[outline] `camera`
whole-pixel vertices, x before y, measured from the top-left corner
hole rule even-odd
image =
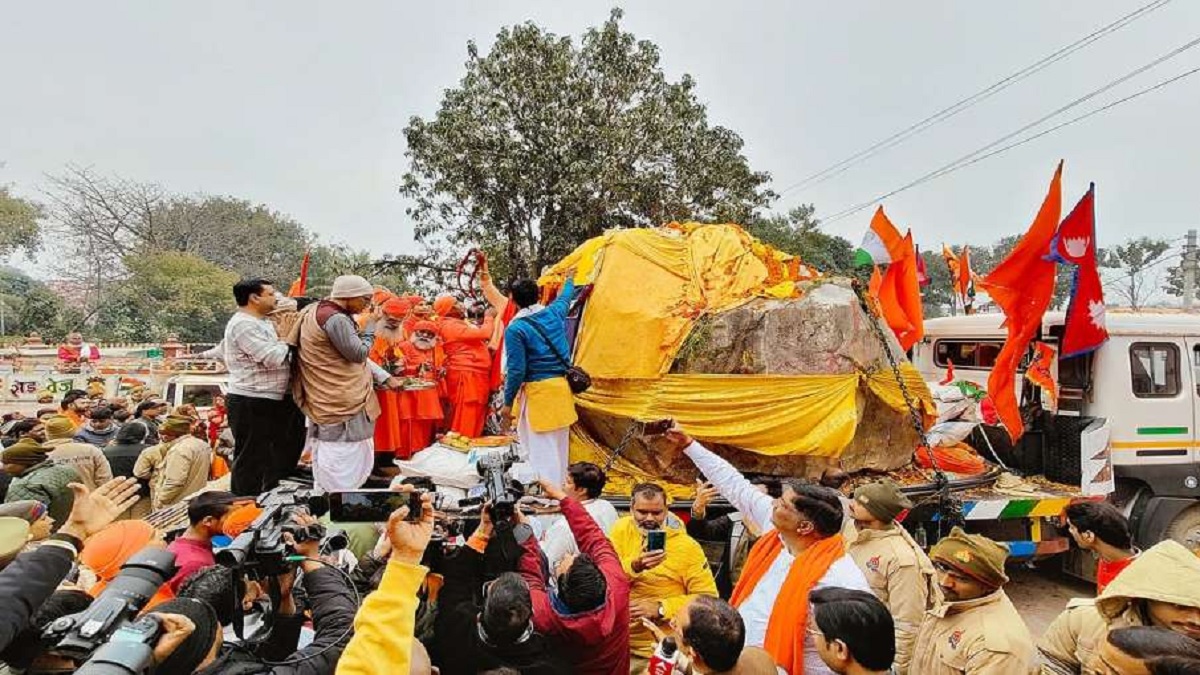
[[[514,450],[504,452],[487,454],[479,457],[476,468],[483,481],[485,501],[490,503],[492,521],[497,524],[511,520],[515,514],[517,503],[524,491],[521,485],[508,477],[507,473],[518,459]]]
[[[79,613],[59,618],[46,627],[42,636],[52,653],[78,660],[90,657],[76,672],[95,675],[148,672],[152,662],[152,650],[161,633],[161,628],[154,616],[136,617],[163,584],[176,573],[175,554],[167,550],[145,549],[132,556],[121,568],[120,572],[87,609]]]
[[[323,547],[333,551],[346,546],[345,532],[331,538],[324,525],[318,523],[301,527],[294,518],[300,514],[323,515],[328,509],[328,500],[323,496],[295,486],[280,486],[261,496],[257,503],[263,511],[251,525],[215,556],[218,564],[228,567],[248,570],[259,578],[274,577],[287,572],[289,567],[286,557],[292,554],[285,543],[283,533],[290,533],[296,542],[321,541]]]

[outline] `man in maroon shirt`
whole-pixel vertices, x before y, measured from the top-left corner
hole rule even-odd
[[[216,564],[212,548],[212,538],[221,534],[223,521],[226,515],[232,508],[237,498],[231,492],[212,491],[199,493],[188,504],[189,529],[169,544],[168,549],[175,554],[178,573],[167,583],[173,591],[177,592],[184,581],[195,572]]]
[[[565,653],[577,655],[575,672],[581,675],[628,675],[630,666],[629,637],[629,580],[613,547],[601,529],[580,502],[566,494],[560,487],[543,480],[541,484],[546,497],[557,500],[580,550],[580,555],[568,555],[561,559],[554,572],[558,590],[547,589],[546,565],[539,544],[531,536],[523,545],[525,549],[519,564],[519,571],[529,587],[533,609],[534,629],[559,644]]]

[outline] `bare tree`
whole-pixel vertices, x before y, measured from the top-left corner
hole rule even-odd
[[[1170,241],[1145,237],[1140,237],[1110,248],[1100,250],[1098,261],[1102,267],[1121,271],[1119,275],[1111,280],[1105,287],[1123,300],[1135,311],[1145,306],[1153,297],[1160,285],[1161,271],[1154,271],[1157,266],[1170,258],[1165,255],[1170,248]]]

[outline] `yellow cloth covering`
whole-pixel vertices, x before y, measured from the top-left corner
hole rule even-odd
[[[576,362],[595,378],[616,379],[653,379],[667,372],[696,318],[705,313],[731,308],[757,296],[783,298],[800,296],[794,282],[819,276],[795,258],[759,243],[737,225],[703,225],[688,223],[657,228],[612,231],[584,243],[539,281],[543,284],[561,284],[563,273],[574,267],[576,284],[595,283],[584,314],[576,348]]]
[[[523,387],[525,398],[522,404],[529,406],[529,423],[534,432],[543,433],[560,429],[573,425],[578,419],[568,382],[563,376],[535,382],[526,382]]]
[[[593,387],[574,400],[586,409],[643,421],[673,417],[688,433],[704,441],[731,445],[762,454],[837,457],[853,439],[859,421],[860,395],[872,395],[899,412],[908,408],[891,369],[839,375],[737,375],[673,374],[668,371],[698,317],[735,307],[755,297],[792,298],[801,295],[797,282],[821,276],[795,258],[760,243],[736,225],[703,225],[688,223],[649,229],[615,230],[586,242],[548,271],[538,283],[551,287],[562,283],[566,271],[574,269],[576,284],[593,284],[577,337],[575,361],[593,376]],[[913,365],[906,363],[900,368],[907,388],[930,423],[936,410],[926,385]],[[578,428],[572,432],[572,460],[589,459],[603,465],[609,454]],[[621,458],[612,468],[636,476],[642,473]]]

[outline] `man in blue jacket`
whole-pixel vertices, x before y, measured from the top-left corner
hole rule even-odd
[[[574,290],[573,281],[568,280],[557,299],[544,309],[537,305],[539,290],[534,281],[526,279],[515,282],[511,288],[512,299],[519,311],[506,329],[504,338],[507,369],[505,382],[503,416],[512,420],[514,404],[520,409],[517,427],[518,438],[529,463],[538,471],[540,477],[558,484],[565,483],[568,461],[569,428],[577,420],[572,393],[565,376],[571,364],[571,348],[567,335],[566,320]]]

